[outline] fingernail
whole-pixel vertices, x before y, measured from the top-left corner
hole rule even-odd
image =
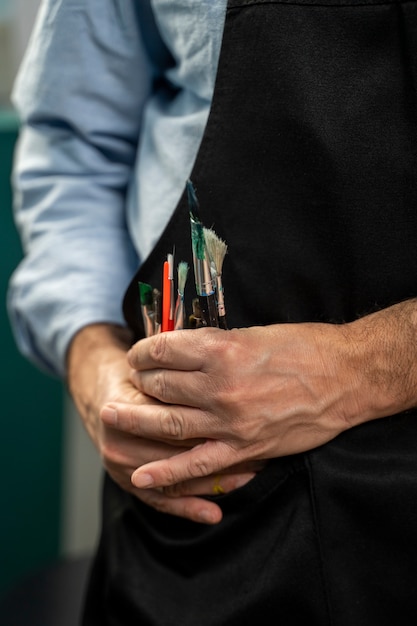
[[[149,474],[145,473],[141,474],[134,474],[132,477],[132,481],[135,487],[140,488],[147,488],[153,486],[154,482],[154,481],[153,477]]]
[[[256,475],[255,473],[249,473],[236,477],[234,488],[238,488],[242,487],[252,480]]]
[[[100,416],[101,414],[101,418],[106,424],[111,425],[115,425],[117,422],[117,412],[114,408],[110,407],[104,407],[101,411]]]
[[[213,515],[213,513],[209,510],[201,510],[198,515],[200,522],[208,524],[214,524],[220,521],[217,515]]]

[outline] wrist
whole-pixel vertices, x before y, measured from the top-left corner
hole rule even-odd
[[[84,327],[75,334],[69,346],[66,357],[66,367],[69,378],[75,369],[78,369],[79,365],[85,362],[86,357],[95,358],[99,358],[112,352],[126,352],[130,347],[132,339],[132,335],[129,329],[118,325],[102,323],[88,325]]]
[[[121,372],[128,369],[126,355],[131,343],[132,337],[130,331],[126,328],[110,324],[101,323],[86,326],[77,333],[72,340],[68,349],[66,362],[67,368],[67,385],[79,413],[92,439],[97,443],[97,432],[100,427],[99,414],[100,408],[108,400],[107,395],[112,393],[112,389],[115,371]]]

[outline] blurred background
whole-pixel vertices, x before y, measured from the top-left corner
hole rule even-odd
[[[0,326],[1,366],[0,379],[2,402],[0,440],[0,598],[23,581],[54,564],[76,559],[92,553],[98,537],[99,499],[101,476],[99,459],[83,428],[62,382],[40,372],[19,354],[15,345],[6,312],[5,298],[9,277],[21,258],[21,246],[13,223],[10,178],[14,147],[18,133],[18,121],[10,102],[10,93],[16,73],[27,46],[41,0],[0,0],[0,248],[2,252],[0,267],[1,287]]]

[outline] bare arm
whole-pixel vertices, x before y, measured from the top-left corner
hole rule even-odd
[[[252,459],[263,459],[305,451],[324,444],[345,430],[366,421],[394,414],[417,405],[417,303],[410,300],[343,325],[311,323],[277,325],[229,331],[206,329],[161,335],[136,344],[129,353],[129,361],[135,369],[132,379],[137,389],[166,403],[163,407],[141,406],[129,414],[130,428],[139,436],[166,438],[179,442],[188,438],[203,438],[206,443],[171,458],[142,466],[132,475],[133,484],[142,487],[163,486],[216,472],[231,465]],[[125,406],[115,403],[106,412],[107,421],[121,427],[126,419]]]

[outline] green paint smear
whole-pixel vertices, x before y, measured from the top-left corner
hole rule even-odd
[[[192,247],[194,255],[198,260],[205,260],[205,243],[203,227],[201,223],[194,220],[192,215],[190,215],[191,219],[191,229]]]
[[[138,283],[141,303],[143,305],[151,305],[153,301],[152,288],[150,285],[145,283],[140,282]]]

